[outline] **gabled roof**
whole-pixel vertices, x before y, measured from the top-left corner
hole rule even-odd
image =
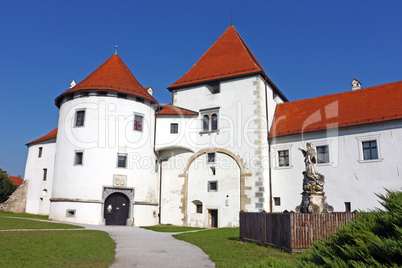
[[[15,184],[13,185],[19,186],[23,183],[23,179],[19,176],[10,176],[9,174],[9,179]]]
[[[327,129],[365,124],[398,119],[402,119],[402,81],[397,82],[336,94],[319,97],[297,101],[278,104],[276,109],[272,127],[270,133],[270,137],[275,137]]]
[[[27,146],[32,145],[32,144],[41,142],[53,139],[56,139],[57,135],[58,128],[55,128],[55,129],[51,131],[45,135],[41,137],[26,144]]]
[[[166,105],[162,105],[160,110],[155,114],[158,115],[198,115],[198,113],[193,111],[175,106],[173,106],[170,104],[164,104]]]
[[[70,93],[82,90],[88,91],[95,90],[97,91],[102,90],[109,90],[141,97],[149,100],[155,103],[158,103],[136,79],[118,55],[116,53],[106,61],[87,77],[82,81],[59,96],[55,99],[56,106],[60,107],[61,97],[69,93]]]
[[[220,79],[232,78],[232,77],[256,74],[261,74],[264,78],[268,80],[284,99],[287,100],[283,95],[269,79],[265,72],[232,24],[209,49],[205,53],[187,73],[169,87],[168,88],[169,90]]]

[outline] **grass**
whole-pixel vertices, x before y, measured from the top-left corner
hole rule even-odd
[[[279,262],[293,263],[297,260],[295,256],[272,248],[260,246],[252,243],[243,242],[239,240],[239,228],[221,228],[219,229],[213,229],[200,232],[185,233],[173,235],[177,239],[186,241],[199,247],[207,254],[217,267],[241,267],[267,258]]]
[[[79,229],[84,227],[79,226],[59,223],[48,222],[44,222],[27,219],[22,219],[10,218],[0,217],[0,230],[4,230],[25,229]]]
[[[30,218],[35,219],[48,220],[48,216],[46,215],[39,215],[23,213],[4,212],[0,212],[0,218],[3,217],[13,217]]]
[[[156,225],[158,226],[154,226],[140,227],[149,230],[160,232],[185,232],[197,230],[201,230],[204,228],[190,227],[177,226],[169,225]]]
[[[72,228],[82,228],[79,226],[47,222],[43,222],[25,219],[5,218],[5,213],[0,213],[0,230],[21,229],[72,229],[70,230],[50,230],[45,231],[41,230],[23,231],[0,231],[0,267],[109,267],[113,262],[115,254],[115,243],[106,232],[89,230],[75,230]],[[20,215],[22,218],[26,215]],[[9,215],[14,217],[16,215]]]

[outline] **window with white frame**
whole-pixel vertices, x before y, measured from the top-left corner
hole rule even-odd
[[[317,164],[325,163],[329,163],[330,162],[329,155],[329,146],[327,145],[323,145],[325,146],[318,146],[316,147],[317,159]]]
[[[134,130],[138,131],[142,131],[143,127],[143,116],[139,115],[134,115]]]
[[[171,123],[170,128],[170,133],[173,134],[178,134],[178,123]]]
[[[127,154],[120,154],[119,152],[117,159],[117,167],[122,168],[126,168],[127,166]]]
[[[80,127],[84,126],[85,116],[85,110],[78,110],[77,112],[76,110],[75,121],[75,127]]]
[[[202,120],[202,132],[214,132],[218,131],[218,127],[219,127],[218,123],[219,115],[219,108],[212,108],[214,109],[210,109],[200,110],[200,112]]]
[[[377,161],[382,161],[380,148],[380,144],[379,139],[380,135],[370,135],[368,136],[356,137],[359,143],[359,153],[360,157],[358,162],[362,163],[366,162]]]
[[[281,150],[279,151],[278,152],[278,166],[281,167],[288,167],[289,165],[289,150]]]

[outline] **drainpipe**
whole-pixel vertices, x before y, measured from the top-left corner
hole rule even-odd
[[[163,170],[162,166],[163,162],[168,160],[170,158],[160,158],[158,159],[159,165],[159,210],[158,214],[159,218],[159,224],[161,224],[161,216],[162,198],[162,177]]]

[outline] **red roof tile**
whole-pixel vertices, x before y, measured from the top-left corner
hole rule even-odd
[[[106,61],[87,77],[82,81],[56,98],[55,102],[58,107],[60,107],[61,97],[69,93],[81,90],[109,90],[141,97],[149,100],[155,103],[158,103],[136,79],[118,55],[115,54]]]
[[[201,82],[236,76],[248,74],[261,73],[266,76],[264,71],[232,24],[222,35],[207,51],[187,73],[168,88],[171,89]]]
[[[54,139],[56,139],[57,135],[58,128],[55,128],[55,129],[43,136],[26,144],[27,146],[36,143],[49,140]]]
[[[11,176],[9,175],[10,180],[15,184],[13,185],[19,186],[23,183],[23,179],[19,176]]]
[[[363,89],[325,96],[280,104],[277,106],[270,134],[270,137],[274,137],[313,131],[371,123],[398,119],[402,119],[402,81],[390,83]]]
[[[198,115],[198,113],[193,111],[177,107],[178,106],[173,106],[170,104],[165,104],[167,105],[162,105],[161,109],[157,112],[157,115]]]

